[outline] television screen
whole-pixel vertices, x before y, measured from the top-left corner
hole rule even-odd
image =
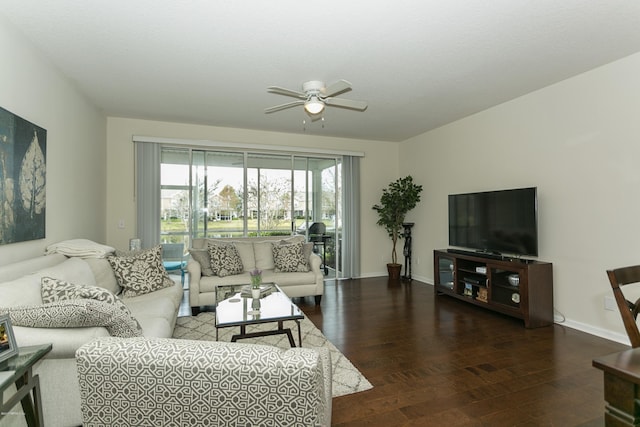
[[[484,192],[449,195],[449,245],[493,253],[503,253],[519,255],[538,256],[537,223],[537,192],[535,187],[527,188]]]

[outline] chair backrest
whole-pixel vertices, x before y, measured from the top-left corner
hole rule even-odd
[[[162,244],[162,261],[183,261],[184,257],[184,243],[172,243],[170,244]]]
[[[326,227],[324,223],[320,222],[314,222],[309,228],[309,235],[322,235],[326,233]]]
[[[634,302],[628,301],[621,289],[622,286],[633,284],[640,284],[640,265],[636,265],[607,271],[607,273],[614,295],[618,307],[623,320],[624,326],[633,348],[640,347],[640,332],[636,320],[640,307],[640,297]]]

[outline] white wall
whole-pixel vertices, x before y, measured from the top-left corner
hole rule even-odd
[[[106,119],[67,79],[4,18],[0,16],[0,51],[2,55],[2,65],[0,69],[0,106],[13,113],[47,130],[46,239],[0,246],[0,265],[42,254],[48,244],[66,239],[81,237],[104,242],[106,166],[104,159],[106,136]]]
[[[415,256],[421,260],[415,267],[416,274],[433,284],[432,250],[448,247],[447,212],[447,195],[452,193],[534,186],[538,186],[539,208],[539,259],[554,263],[554,306],[567,320],[567,325],[616,339],[625,336],[618,311],[604,311],[604,297],[612,294],[605,270],[640,263],[640,93],[640,53],[599,68],[406,141],[400,147],[400,161],[402,171],[413,175],[417,182],[425,185],[423,201],[412,217],[417,223],[415,230]]]
[[[226,128],[110,117],[107,122],[107,162],[108,168],[107,201],[107,243],[121,249],[127,248],[129,239],[136,236],[135,227],[136,217],[134,194],[134,163],[132,138],[134,135],[253,144],[273,145],[364,152],[365,156],[361,162],[362,185],[361,190],[362,220],[361,225],[361,238],[362,260],[361,271],[363,275],[386,275],[386,262],[390,261],[391,245],[383,230],[375,224],[377,219],[371,206],[378,202],[382,189],[398,175],[398,143],[359,140]],[[118,228],[119,220],[124,220],[125,229]]]

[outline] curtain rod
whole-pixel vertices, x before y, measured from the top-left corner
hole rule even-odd
[[[142,142],[197,147],[210,147],[240,149],[250,149],[272,151],[285,151],[293,153],[315,154],[334,155],[345,155],[359,157],[366,157],[364,152],[333,150],[288,146],[246,143],[224,142],[208,140],[183,139],[147,136],[133,135],[132,142]]]

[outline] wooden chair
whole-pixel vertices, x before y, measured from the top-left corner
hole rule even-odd
[[[633,303],[627,299],[621,289],[622,286],[636,283],[640,284],[640,265],[624,267],[612,270],[608,270],[607,274],[613,290],[614,296],[623,320],[624,326],[633,348],[640,347],[640,332],[636,320],[640,307],[640,297]]]

